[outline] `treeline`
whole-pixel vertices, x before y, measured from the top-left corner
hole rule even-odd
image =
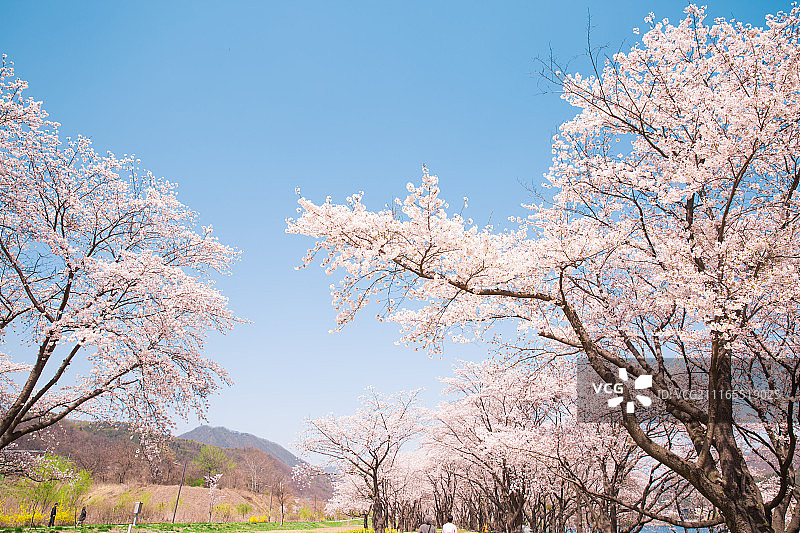
[[[386,396],[370,389],[361,397],[362,406],[355,414],[311,419],[300,443],[306,450],[326,456],[343,475],[337,479],[328,510],[372,516],[376,533],[390,529],[415,530],[426,515],[431,515],[439,528],[452,517],[458,526],[472,531],[519,533],[525,526],[536,532],[561,533],[573,532],[638,533],[646,526],[666,523],[677,527],[724,527],[719,511],[691,485],[639,448],[621,424],[609,416],[605,421],[576,423],[575,370],[565,364],[558,369],[490,359],[479,363],[462,362],[445,382],[447,398],[434,409],[426,409],[417,402],[417,391]],[[662,428],[662,441],[677,441],[675,428]]]
[[[232,521],[283,522],[287,520],[310,520],[323,518],[325,505],[324,488],[328,478],[295,480],[287,466],[258,448],[226,449],[178,439],[162,443],[159,450],[144,444],[124,428],[67,423],[22,442],[25,446],[3,454],[3,467],[0,471],[0,525],[23,527],[44,526],[55,504],[55,525],[74,524],[83,505],[89,508],[89,523],[125,523],[131,519],[133,504],[140,501],[144,503],[138,518],[141,523],[171,521],[174,515],[179,522],[228,522]],[[178,500],[178,485],[183,477],[184,483]]]
[[[143,502],[137,519],[140,524],[176,521],[180,523],[213,522],[282,522],[286,520],[314,520],[323,518],[324,500],[298,497],[281,479],[271,485],[262,487],[263,492],[255,493],[244,490],[183,486],[178,500],[178,491],[176,486],[129,483],[121,484],[94,484],[88,471],[79,469],[73,461],[51,454],[26,457],[26,470],[0,476],[0,527],[34,527],[47,525],[54,509],[53,526],[75,525],[82,508],[88,510],[86,524],[122,524],[131,522],[135,502]],[[215,462],[214,458],[222,456],[220,449],[204,446],[197,462],[200,469],[232,466],[228,459],[223,463]]]
[[[208,468],[198,461],[204,449],[213,450],[225,458],[225,467],[218,471],[221,475],[217,483],[218,488],[231,488],[266,494],[276,485],[294,494],[324,500],[330,496],[331,488],[327,478],[319,478],[301,489],[292,479],[290,467],[264,451],[253,448],[224,449],[178,438],[171,438],[152,447],[144,446],[137,435],[123,425],[68,421],[21,439],[20,448],[40,452],[44,451],[70,459],[77,468],[86,470],[97,483],[135,483],[165,485],[178,485],[183,475],[185,484],[191,486],[204,486]]]

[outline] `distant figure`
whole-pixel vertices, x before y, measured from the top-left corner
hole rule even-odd
[[[85,505],[82,509],[78,518],[78,524],[81,528],[82,527],[87,515],[86,509]]]
[[[49,520],[48,525],[48,527],[53,527],[54,525],[55,520],[56,516],[58,503],[55,503],[51,511]]]
[[[458,531],[456,526],[452,523],[453,519],[452,514],[448,514],[450,515],[447,515],[447,522],[443,525],[442,529],[442,533],[457,533]]]
[[[433,523],[433,519],[430,515],[426,515],[423,520],[423,522],[418,529],[418,533],[436,533],[436,529]]]

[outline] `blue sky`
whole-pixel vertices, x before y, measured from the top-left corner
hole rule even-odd
[[[179,198],[199,213],[202,224],[213,224],[221,241],[243,250],[242,259],[219,284],[236,313],[252,322],[209,342],[208,354],[228,368],[235,383],[214,398],[208,421],[291,446],[305,417],[352,412],[365,385],[386,392],[425,387],[424,400],[433,406],[439,395],[437,377],[447,375],[456,359],[478,359],[486,353],[482,346],[450,346],[440,360],[395,344],[398,326],[376,321],[367,313],[342,333],[331,335],[335,315],[330,305],[329,285],[334,282],[319,269],[294,270],[311,241],[285,234],[285,218],[295,216],[295,186],[308,198],[321,202],[328,194],[341,202],[350,194],[363,189],[367,204],[378,208],[404,192],[405,182],[418,180],[423,162],[440,178],[443,194],[453,206],[470,197],[467,217],[500,225],[529,199],[523,183],[539,185],[551,159],[550,140],[560,123],[572,116],[572,110],[538,79],[535,58],[553,54],[583,72],[589,17],[593,44],[629,49],[648,11],[677,22],[685,2],[565,1],[554,2],[378,1],[366,2],[3,2],[0,48],[14,63],[18,75],[30,83],[29,94],[41,101],[65,134],[91,136],[97,149],[136,154],[146,168],[179,184]],[[789,2],[708,1],[709,14],[761,24],[766,13],[789,9]],[[193,420],[179,423],[179,432],[195,427]]]

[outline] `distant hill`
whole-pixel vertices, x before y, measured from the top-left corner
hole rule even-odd
[[[206,425],[202,425],[178,437],[180,438],[223,448],[253,448],[261,450],[273,456],[291,468],[304,462],[277,443],[246,433],[237,432],[223,427],[213,427]]]

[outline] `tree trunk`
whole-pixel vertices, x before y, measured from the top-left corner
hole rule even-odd
[[[709,403],[710,422],[714,424],[714,443],[719,455],[719,468],[722,475],[721,483],[724,495],[728,498],[728,505],[721,509],[731,533],[774,533],[772,525],[768,519],[760,491],[748,469],[747,465],[736,441],[733,429],[733,410],[731,368],[731,355],[720,340],[713,344],[712,364],[718,360],[718,371],[709,373],[709,390],[713,393]]]
[[[523,510],[526,501],[524,494],[513,492],[511,500],[512,504],[511,531],[517,532],[521,532],[525,521],[525,516]]]
[[[268,522],[271,523],[271,514],[273,502],[273,496],[274,492],[271,488],[270,493],[270,500],[268,514]]]
[[[687,461],[650,439],[641,428],[634,414],[622,413],[623,424],[634,442],[649,455],[688,481],[720,511],[731,533],[774,533],[759,490],[737,443],[733,429],[733,391],[731,375],[731,356],[723,342],[717,339],[712,343],[711,365],[714,370],[709,372],[708,392],[709,396],[708,421],[698,433],[692,436],[699,456],[696,462]],[[616,378],[603,362],[598,349],[588,337],[580,321],[569,306],[565,306],[564,311],[582,342],[590,362],[599,376],[608,382],[614,382]],[[592,511],[594,517],[606,521],[605,513]],[[691,430],[691,423],[700,427],[699,421],[686,420],[684,425]],[[715,463],[710,448],[717,450],[718,459]],[[597,524],[600,529],[604,531],[604,524]]]
[[[597,505],[597,511],[594,510],[595,506],[590,506],[589,508],[594,528],[589,528],[602,533],[617,533],[614,529],[612,522],[603,509],[601,505]]]
[[[386,511],[384,507],[383,502],[379,501],[375,501],[373,504],[373,528],[376,533],[384,533],[387,526],[387,520]]]

